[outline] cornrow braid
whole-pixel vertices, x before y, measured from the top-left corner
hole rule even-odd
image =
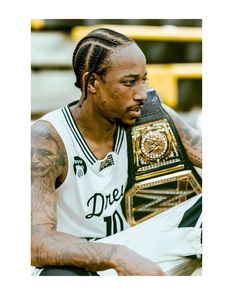
[[[125,46],[135,42],[135,41],[131,39],[124,35],[110,29],[102,28],[101,29],[97,29],[91,32],[86,36],[80,40],[76,47],[74,51],[72,60],[74,72],[75,72],[76,78],[75,86],[79,88],[84,90],[83,97],[80,102],[80,107],[87,96],[87,88],[89,80],[94,72],[103,78],[107,72],[108,66],[108,59],[110,55],[116,47],[121,46]],[[88,72],[83,88],[82,78],[85,72]]]
[[[83,62],[86,56],[88,50],[91,45],[92,44],[85,44],[81,50],[77,53],[75,63],[73,65],[75,73],[76,72],[83,72],[85,69],[85,63]],[[75,86],[79,88],[82,88],[80,79],[77,79],[76,83],[75,81]],[[79,59],[82,62],[78,63]]]

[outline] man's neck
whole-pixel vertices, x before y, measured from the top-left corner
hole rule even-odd
[[[114,143],[114,136],[116,128],[116,124],[109,121],[105,118],[100,115],[91,108],[88,108],[86,103],[84,102],[80,108],[77,104],[70,108],[72,115],[76,123],[86,142],[95,156],[99,159],[103,159],[108,152],[112,151]]]
[[[100,140],[102,141],[111,136],[112,138],[116,129],[116,125],[115,123],[110,121],[104,117],[100,115],[92,108],[88,107],[88,106],[85,101],[84,103],[80,108],[77,104],[71,107],[71,109],[72,115],[77,125],[82,133],[88,133],[88,136],[91,137],[95,138],[99,141]]]

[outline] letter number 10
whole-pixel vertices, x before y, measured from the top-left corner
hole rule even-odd
[[[118,232],[118,231],[122,231],[124,226],[123,223],[123,221],[120,215],[119,215],[118,211],[115,211],[112,216],[110,216],[104,217],[104,221],[106,222],[106,236],[111,236],[109,235],[114,234]],[[119,225],[119,229],[118,227]]]

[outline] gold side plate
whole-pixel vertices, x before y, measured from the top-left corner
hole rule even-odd
[[[125,200],[126,216],[127,220],[131,225],[135,225],[144,221],[155,215],[160,213],[186,200],[194,195],[199,194],[203,191],[201,187],[191,170],[184,170],[166,175],[158,176],[141,181],[136,183],[129,189],[125,195]]]

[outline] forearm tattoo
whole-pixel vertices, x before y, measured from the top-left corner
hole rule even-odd
[[[99,243],[89,242],[81,238],[76,237],[72,235],[59,232],[55,231],[53,232],[46,232],[40,246],[37,250],[36,256],[37,256],[36,262],[36,266],[55,265],[53,266],[60,265],[80,267],[90,271],[94,271],[103,270],[109,268],[113,266],[112,260],[117,251],[117,246],[106,244]]]

